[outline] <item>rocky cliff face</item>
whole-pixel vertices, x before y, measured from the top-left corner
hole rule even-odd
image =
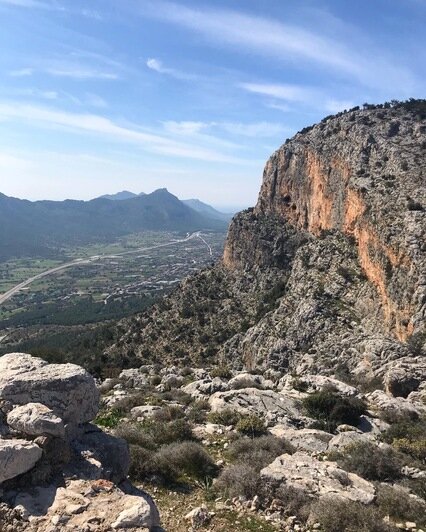
[[[110,354],[131,350],[142,358],[176,360],[175,352],[184,353],[182,360],[222,361],[247,368],[266,366],[294,372],[350,373],[372,378],[395,359],[402,359],[401,364],[414,364],[415,355],[420,355],[425,342],[426,292],[426,191],[425,187],[426,107],[424,100],[343,112],[301,132],[275,152],[266,164],[257,206],[236,216],[230,227],[222,264],[189,280],[159,308],[123,324],[126,330],[119,344],[111,349]]]

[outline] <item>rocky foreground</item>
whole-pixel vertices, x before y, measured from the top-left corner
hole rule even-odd
[[[2,503],[0,507],[0,529],[5,532],[22,530],[39,531],[74,530],[79,531],[133,529],[140,530],[159,530],[159,515],[154,503],[147,494],[133,487],[127,479],[130,457],[127,442],[103,432],[91,422],[97,414],[99,407],[99,392],[93,378],[81,367],[71,364],[60,365],[50,364],[26,354],[12,353],[0,358],[0,491]]]

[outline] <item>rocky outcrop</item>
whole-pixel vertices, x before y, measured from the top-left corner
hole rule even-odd
[[[92,377],[82,368],[73,364],[49,364],[41,359],[20,353],[11,353],[0,357],[0,399],[18,405],[25,405],[36,402],[40,403],[49,408],[66,424],[79,424],[90,421],[96,416],[99,406],[99,393]]]
[[[159,517],[155,505],[148,495],[133,488],[127,480],[130,463],[129,447],[126,441],[107,434],[88,422],[96,415],[99,407],[99,395],[94,379],[80,367],[72,364],[59,365],[51,364],[27,354],[13,353],[0,358],[0,415],[5,421],[0,438],[0,491],[11,509],[15,509],[15,530],[25,523],[25,528],[34,532],[47,532],[65,529],[86,530],[89,522],[91,531],[134,527],[143,530],[153,530],[159,526]]]
[[[320,461],[302,452],[297,452],[292,455],[284,454],[262,470],[261,475],[263,482],[275,485],[283,484],[287,487],[303,491],[310,497],[317,499],[332,494],[336,497],[340,497],[365,504],[371,503],[375,497],[375,489],[373,484],[352,473],[348,473],[331,461]]]
[[[426,131],[424,101],[412,101],[404,103],[357,109],[331,117],[297,134],[272,155],[265,167],[262,186],[256,206],[236,215],[230,225],[222,262],[182,283],[178,290],[145,314],[122,322],[124,333],[107,354],[112,357],[134,353],[142,360],[175,362],[181,364],[213,362],[231,365],[237,369],[273,368],[284,373],[322,375],[339,378],[344,375],[367,381],[383,380],[391,394],[405,397],[418,389],[424,377],[424,363],[416,358],[423,356],[426,339],[426,196],[424,179]],[[396,371],[392,371],[396,360],[407,361]]]

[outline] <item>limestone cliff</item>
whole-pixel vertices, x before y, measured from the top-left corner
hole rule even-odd
[[[301,373],[307,370],[334,373],[341,371],[373,376],[385,364],[397,359],[411,360],[413,354],[419,355],[425,342],[426,292],[426,195],[424,171],[426,160],[426,101],[416,101],[358,109],[327,118],[320,123],[297,134],[272,155],[266,165],[257,206],[237,215],[230,226],[222,263],[188,280],[159,307],[122,324],[124,333],[119,343],[110,349],[109,356],[131,351],[143,359],[223,362],[247,367],[272,366]]]

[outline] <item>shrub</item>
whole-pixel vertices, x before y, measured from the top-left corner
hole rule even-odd
[[[114,409],[108,412],[104,413],[99,413],[95,420],[95,424],[107,428],[116,428],[119,423],[122,417],[122,413]]]
[[[141,424],[137,423],[131,423],[127,422],[121,424],[116,428],[115,433],[116,436],[125,439],[129,444],[143,447],[147,449],[155,449],[155,441],[151,434],[147,432]]]
[[[394,451],[391,447],[380,447],[372,443],[356,443],[347,447],[337,460],[340,466],[346,470],[355,473],[368,480],[383,481],[393,481],[401,477],[401,470],[402,462],[399,454]]]
[[[416,522],[417,526],[426,526],[426,503],[416,498],[412,497],[403,489],[382,484],[378,487],[376,504],[383,516],[390,516],[393,520],[412,521]]]
[[[239,464],[237,465],[232,465],[225,468],[220,475],[214,485],[215,489],[216,490],[222,493],[227,497],[243,496],[249,499],[254,497],[258,491],[260,480],[259,473],[252,467],[247,465]]]
[[[148,449],[155,449],[161,445],[184,441],[193,439],[191,426],[183,419],[178,419],[168,422],[153,420],[147,420],[142,423],[123,423],[116,428],[115,435],[127,440],[129,444],[138,445]]]
[[[254,414],[249,414],[251,415],[244,416],[240,418],[235,427],[238,432],[247,436],[254,437],[260,436],[266,433],[266,426],[264,422],[261,418]]]
[[[144,405],[147,397],[146,393],[140,392],[129,396],[122,399],[118,401],[114,404],[114,410],[116,410],[124,415],[128,413],[133,408],[137,406]]]
[[[360,416],[366,412],[366,407],[363,401],[357,398],[349,397],[342,397],[333,391],[327,389],[311,394],[302,400],[303,405],[308,415],[318,420],[319,422],[318,426],[330,432],[335,431],[336,427],[341,424],[348,424],[356,426],[360,420]]]
[[[166,406],[160,409],[155,411],[153,415],[154,420],[161,421],[165,422],[183,418],[185,414],[182,408],[178,406],[174,405],[169,405],[171,406]]]
[[[161,377],[158,375],[153,375],[149,380],[149,381],[152,386],[156,386],[160,384],[161,382]]]
[[[152,463],[153,451],[151,451],[138,445],[130,445],[130,455],[131,461],[130,465],[129,474],[130,478],[135,481],[141,481],[143,480],[152,473]]]
[[[207,413],[210,409],[210,405],[207,400],[200,400],[196,401],[188,411],[187,414],[187,419],[195,423],[202,423],[206,421],[207,417]]]
[[[236,411],[228,408],[221,411],[213,412],[208,413],[208,421],[215,424],[218,424],[227,426],[232,425],[236,425],[241,418],[240,414]]]
[[[309,517],[312,501],[312,500],[305,490],[298,488],[282,484],[274,491],[274,498],[278,499],[282,504],[287,515],[295,515],[302,521],[306,521]]]
[[[215,463],[208,453],[204,450],[202,446],[194,442],[188,442],[175,443],[161,447],[154,457],[155,464],[159,470],[168,470],[176,472],[175,478],[179,475],[186,475],[191,478],[200,479],[210,478],[216,475],[218,469]]]
[[[178,402],[179,403],[186,406],[193,402],[193,398],[182,390],[178,389],[171,389],[171,390],[164,392],[162,395],[163,400],[168,401]]]
[[[214,368],[209,372],[212,378],[218,377],[226,380],[231,378],[232,377],[232,373],[229,367],[227,366],[218,366]]]
[[[263,436],[253,439],[246,437],[240,438],[232,443],[227,450],[227,454],[233,462],[250,464],[258,471],[269,464],[278,456],[285,453],[293,453],[295,450],[291,444],[284,439],[278,438],[269,434],[268,436]]]
[[[248,388],[252,388],[263,389],[263,387],[260,383],[253,380],[249,378],[242,378],[232,383],[232,389],[237,390]]]
[[[399,439],[395,439],[392,444],[395,449],[408,455],[416,459],[426,462],[426,439],[412,441],[407,438],[403,438]]]
[[[384,522],[380,513],[374,506],[366,506],[360,503],[337,498],[323,497],[311,507],[310,520],[319,522],[324,532],[396,532],[398,529]]]

